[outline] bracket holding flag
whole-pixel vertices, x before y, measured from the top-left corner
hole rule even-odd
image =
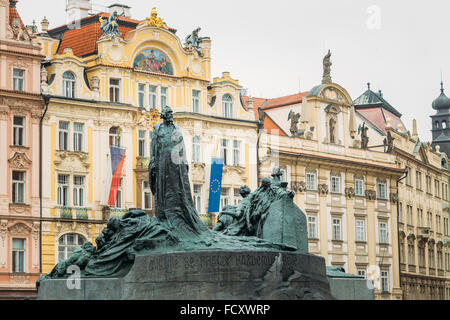
[[[212,158],[211,167],[210,181],[209,194],[209,199],[208,212],[211,213],[220,212],[220,200],[222,184],[223,167],[224,161],[222,158]]]

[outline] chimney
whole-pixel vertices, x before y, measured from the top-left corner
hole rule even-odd
[[[247,104],[248,108],[248,112],[249,111],[253,110],[254,106],[254,101],[252,97],[250,96],[249,96]]]
[[[119,15],[123,13],[124,13],[124,16],[128,18],[132,17],[131,16],[131,7],[118,3],[114,4],[113,4],[108,7],[108,13],[112,14],[115,10]]]
[[[44,15],[44,19],[41,22],[41,29],[42,33],[46,33],[48,32],[49,22],[45,16]]]
[[[417,127],[417,123],[416,119],[413,119],[412,135],[413,138],[417,138],[418,136]]]
[[[92,5],[90,0],[67,0],[66,9],[67,17],[67,21],[68,23],[79,20],[81,19],[89,16],[89,11],[92,9]]]

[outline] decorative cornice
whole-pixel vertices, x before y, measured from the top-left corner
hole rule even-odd
[[[7,161],[10,163],[10,167],[14,169],[28,169],[30,166],[32,162],[24,152],[15,152],[14,155]]]

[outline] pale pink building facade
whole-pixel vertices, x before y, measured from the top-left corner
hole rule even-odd
[[[44,58],[40,53],[40,46],[35,43],[24,25],[16,9],[17,0],[0,0],[0,299],[19,299],[36,296],[35,283],[40,274],[40,239],[39,156],[39,129],[40,119],[43,113],[43,100],[40,94],[41,62]]]

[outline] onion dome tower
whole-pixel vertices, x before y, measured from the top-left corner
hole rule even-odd
[[[449,128],[450,120],[450,98],[447,97],[444,92],[443,84],[441,81],[441,93],[439,97],[434,100],[432,104],[432,108],[437,111],[436,114],[431,116],[432,122],[432,145],[434,149],[438,144],[440,147],[440,151],[450,155],[450,126]]]

